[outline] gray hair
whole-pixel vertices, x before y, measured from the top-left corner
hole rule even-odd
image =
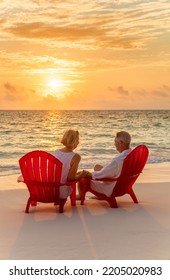
[[[130,144],[131,140],[131,137],[129,133],[125,131],[119,131],[121,132],[117,132],[116,135],[116,139],[123,142],[125,144]]]

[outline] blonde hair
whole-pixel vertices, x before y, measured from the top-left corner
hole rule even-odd
[[[69,129],[71,130],[67,130],[64,134],[61,140],[61,142],[64,146],[68,147],[72,147],[79,139],[79,132],[75,130]]]
[[[121,141],[125,144],[129,145],[131,141],[131,137],[129,133],[125,131],[119,131],[121,132],[117,132],[116,135],[116,139],[119,141]]]

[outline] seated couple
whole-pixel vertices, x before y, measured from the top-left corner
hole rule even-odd
[[[115,137],[115,141],[114,143],[119,154],[119,155],[112,159],[110,163],[109,163],[104,166],[98,164],[94,166],[94,171],[90,172],[85,170],[77,172],[79,163],[81,159],[80,155],[74,152],[79,143],[79,132],[74,130],[67,130],[62,137],[61,142],[64,147],[61,149],[57,150],[52,153],[55,157],[61,161],[63,165],[61,179],[61,183],[65,183],[67,181],[80,180],[79,185],[79,194],[77,199],[81,199],[81,178],[90,178],[95,179],[106,178],[115,178],[119,176],[123,165],[123,161],[126,157],[131,151],[130,146],[131,138],[128,132],[122,131],[118,132]],[[115,182],[109,183],[99,181],[89,180],[92,189],[98,192],[103,193],[109,196],[111,195]],[[63,186],[60,191],[61,197],[69,196],[71,193],[71,187]],[[18,182],[23,182],[23,178],[22,175],[18,177]]]

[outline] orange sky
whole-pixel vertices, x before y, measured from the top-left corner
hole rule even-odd
[[[170,109],[170,0],[146,0],[142,1],[136,0],[95,0],[91,1],[87,0],[41,0],[23,0],[0,0],[0,109]]]

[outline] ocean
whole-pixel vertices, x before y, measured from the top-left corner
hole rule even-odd
[[[148,163],[170,162],[170,110],[131,110],[125,111],[99,110],[55,111],[45,111],[2,110],[0,113],[0,176],[12,175],[20,173],[18,162],[19,158],[28,152],[36,149],[51,152],[61,147],[60,140],[65,130],[72,128],[80,131],[80,143],[76,150],[81,156],[80,169],[92,168],[97,163],[104,164],[111,160],[117,153],[114,146],[114,137],[116,132],[122,130],[128,131],[132,137],[132,148],[140,144],[146,144],[150,151]]]

